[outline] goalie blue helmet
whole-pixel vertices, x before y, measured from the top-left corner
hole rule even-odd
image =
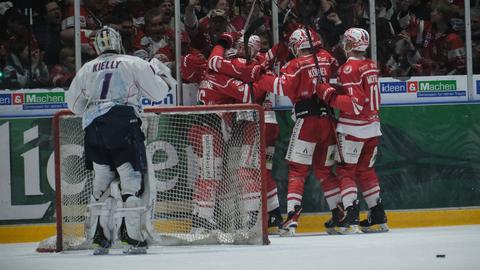
[[[95,36],[94,43],[95,49],[98,55],[107,52],[111,52],[122,53],[123,49],[121,35],[115,29],[105,26],[97,32]]]

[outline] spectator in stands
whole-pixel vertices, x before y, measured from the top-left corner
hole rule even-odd
[[[163,17],[164,23],[169,26],[172,30],[176,28],[175,26],[174,9],[174,1],[172,0],[159,0],[158,6],[162,13]],[[180,27],[181,31],[185,31],[185,25],[181,22],[180,21]]]
[[[200,24],[200,25],[195,31],[191,32],[190,36],[192,40],[192,47],[199,50],[206,57],[208,57],[214,45],[217,41],[219,36],[224,32],[235,31],[235,29],[228,23],[228,19],[226,14],[223,9],[214,9],[209,13],[208,22]]]
[[[410,7],[411,11],[415,16],[417,18],[423,20],[428,21],[430,20],[430,16],[431,10],[429,6],[431,5],[431,0],[408,0]]]
[[[28,30],[27,21],[25,15],[21,13],[21,11],[17,8],[12,6],[5,11],[3,18],[5,30],[5,39],[8,40],[8,45],[11,46],[17,42],[17,40],[23,39],[27,40],[29,38],[28,33],[29,34]],[[30,38],[34,39],[33,34]]]
[[[73,47],[63,47],[60,52],[59,56],[61,63],[53,66],[50,71],[50,84],[56,87],[68,87],[75,75],[75,53]]]
[[[210,20],[214,17],[222,16],[226,20],[225,25],[227,32],[235,31],[235,27],[230,23],[230,3],[226,0],[210,0],[210,10],[207,15],[202,18],[199,21],[195,13],[195,7],[198,6],[198,0],[189,0],[189,3],[186,9],[185,18],[185,25],[188,30],[202,33],[206,33],[210,25]]]
[[[395,34],[393,27],[390,21],[392,10],[392,3],[388,0],[381,0],[379,1],[375,1],[376,7],[375,5],[376,27],[376,38],[377,42],[381,44],[382,41],[388,40],[394,38]],[[387,46],[377,46],[377,61],[382,65],[387,61],[389,53],[392,53],[387,48]],[[371,29],[367,29],[368,32]]]
[[[11,46],[13,47],[8,56],[6,65],[3,71],[5,78],[11,82],[13,87],[20,88],[39,87],[43,87],[47,85],[49,78],[48,68],[47,67],[43,60],[44,52],[40,51],[35,43],[31,50],[31,58],[29,58],[29,45],[27,39],[19,39]]]
[[[62,16],[61,10],[56,0],[44,0],[38,11],[39,16],[34,21],[33,30],[40,49],[45,52],[44,61],[49,66],[59,63],[58,55],[61,48],[61,42],[60,35]]]
[[[143,28],[145,23],[144,15],[145,15],[147,9],[144,1],[140,0],[129,0],[128,3],[130,4],[129,7],[131,14],[134,26],[138,28]]]
[[[264,17],[265,24],[257,30],[261,32],[265,31],[269,29],[270,21],[269,17],[265,15],[262,11],[262,3],[259,1],[249,0],[245,0],[245,4],[241,9],[241,13],[233,18],[231,23],[237,31],[243,30],[250,11],[255,2],[255,6],[253,9],[251,18],[250,23],[258,18]]]
[[[379,62],[382,69],[382,75],[387,76],[395,77],[416,76],[423,75],[420,62],[421,58],[420,53],[412,42],[408,32],[403,31],[394,38],[391,38],[382,43],[386,51],[390,53],[386,59]]]
[[[472,45],[473,49],[472,53],[473,57],[472,64],[473,62],[473,73],[476,74],[480,74],[480,6],[478,6],[471,9],[471,27]]]
[[[146,58],[150,59],[155,57],[165,64],[174,62],[174,33],[164,21],[162,11],[158,8],[151,8],[145,15],[145,23],[144,32],[139,32],[136,38],[137,56],[142,51],[146,52]]]
[[[8,55],[7,47],[5,46],[6,42],[4,41],[0,41],[0,90],[2,90],[12,88],[13,84],[10,77],[5,76],[4,72],[7,65],[7,61]]]
[[[431,19],[432,25],[431,30],[424,39],[424,45],[425,49],[422,53],[422,56],[428,59],[431,63],[431,75],[461,75],[466,73],[466,55],[464,42],[459,34],[452,28],[451,19],[459,15],[459,10],[457,6],[451,5],[440,4],[435,6],[431,13]]]
[[[367,0],[355,0],[352,6],[353,14],[351,23],[347,21],[347,26],[350,24],[355,27],[361,28],[366,30],[369,31],[370,20],[369,17],[369,1]],[[344,16],[345,18],[345,14],[343,14]]]
[[[327,47],[332,49],[338,45],[340,41],[340,38],[348,27],[344,24],[339,15],[333,3],[330,3],[330,5],[323,5],[322,10],[323,14],[317,25],[317,30],[324,40]],[[329,8],[325,10],[324,8]]]
[[[107,0],[83,0],[80,9],[80,16],[81,38],[82,52],[83,56],[82,59],[88,60],[96,55],[93,44],[93,37],[95,36],[96,30],[100,29],[103,25],[103,21],[109,10]],[[73,1],[70,1],[64,13],[64,17],[62,23],[62,30],[60,34],[61,40],[68,45],[73,46],[74,42],[74,8]]]
[[[117,30],[120,34],[122,38],[122,44],[126,54],[133,55],[136,48],[135,44],[135,40],[137,33],[137,27],[135,27],[134,22],[131,11],[133,8],[132,3],[128,2],[124,2],[115,6],[112,12],[115,16],[112,16],[112,21],[110,22],[110,26]]]

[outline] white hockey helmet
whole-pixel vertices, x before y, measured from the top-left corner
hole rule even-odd
[[[343,36],[343,48],[346,53],[353,51],[364,52],[366,51],[369,45],[369,33],[365,30],[361,28],[350,28],[345,31],[345,32]]]
[[[261,48],[261,40],[259,36],[257,35],[251,35],[249,38],[248,44],[250,55],[252,58],[255,57],[260,50]],[[242,35],[238,40],[235,47],[237,48],[237,52],[239,49],[240,51],[244,49],[244,36]]]
[[[95,49],[98,55],[103,54],[101,53],[109,52],[113,51],[117,53],[122,53],[123,49],[121,35],[115,29],[105,26],[97,32],[95,36],[94,43]]]
[[[297,57],[299,51],[303,49],[306,49],[311,48],[306,31],[303,29],[296,29],[291,35],[289,38],[289,48],[295,57]]]

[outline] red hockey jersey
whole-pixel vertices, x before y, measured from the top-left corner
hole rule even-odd
[[[379,114],[380,104],[380,96],[378,82],[379,71],[375,62],[369,59],[351,57],[339,68],[337,81],[345,94],[338,95],[334,95],[330,101],[330,106],[340,109],[340,116],[337,127],[338,132],[351,135],[360,138],[369,138],[381,135]]]
[[[255,101],[263,100],[266,92],[250,87],[249,84],[242,81],[214,71],[209,71],[202,82],[200,83],[197,98],[200,103],[206,105],[227,104],[246,103],[250,103],[251,95],[250,91],[254,92]]]
[[[316,69],[314,59],[310,54],[293,59],[283,66],[280,72],[280,76],[275,76],[270,74],[262,75],[256,83],[259,89],[283,96],[288,96],[293,103],[303,100],[310,99],[316,92],[317,85],[321,83],[318,79],[318,74],[320,73],[323,82],[328,82],[337,66],[339,65],[335,58],[330,55],[330,53],[325,50],[321,49],[317,54],[320,71]]]

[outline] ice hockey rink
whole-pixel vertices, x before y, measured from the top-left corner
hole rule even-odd
[[[221,269],[233,270],[238,269],[357,269],[453,269],[458,270],[471,269],[480,270],[480,225],[469,226],[442,227],[407,229],[393,229],[389,233],[334,236],[323,234],[300,235],[288,238],[275,236],[270,237],[271,244],[267,246],[195,246],[151,247],[146,255],[123,255],[120,250],[112,250],[110,255],[100,256],[93,256],[90,251],[79,251],[47,254],[35,253],[37,243],[15,244],[0,244],[0,270],[23,269],[48,270],[57,269],[80,270],[107,269],[118,270],[163,269],[167,270],[182,269],[202,270]]]

